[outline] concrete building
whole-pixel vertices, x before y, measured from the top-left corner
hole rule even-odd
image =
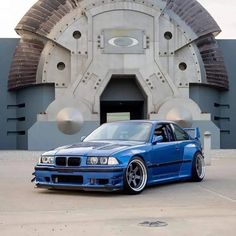
[[[0,39],[0,48],[1,56],[0,63],[1,70],[0,89],[0,149],[19,149],[42,150],[79,141],[81,136],[86,135],[102,123],[117,119],[165,119],[174,120],[187,127],[200,127],[202,133],[207,130],[213,134],[213,148],[236,148],[234,141],[236,137],[236,109],[234,105],[234,95],[236,69],[232,62],[236,51],[236,40],[216,40],[215,36],[221,31],[218,25],[205,9],[196,0],[59,0],[55,1],[39,0],[26,14],[15,28],[21,39]]]

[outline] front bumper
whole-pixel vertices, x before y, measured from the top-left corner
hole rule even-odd
[[[122,167],[108,167],[104,168],[100,167],[85,167],[71,168],[67,167],[62,168],[51,166],[41,166],[39,165],[35,167],[35,183],[36,187],[40,188],[55,189],[70,189],[74,190],[95,191],[117,191],[123,189],[123,178],[125,169]]]

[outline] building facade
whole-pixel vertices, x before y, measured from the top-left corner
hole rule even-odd
[[[0,149],[19,149],[42,150],[79,141],[81,136],[86,135],[102,123],[118,119],[162,119],[174,120],[184,127],[200,127],[201,132],[210,131],[213,135],[213,148],[232,148],[236,147],[233,141],[236,136],[234,117],[234,85],[235,67],[232,60],[236,50],[236,41],[216,40],[215,36],[220,33],[220,28],[206,10],[195,0],[78,0],[62,0],[58,1],[39,0],[26,14],[15,28],[21,39],[0,39],[0,53],[6,57],[1,58],[0,103],[1,120],[0,127]]]

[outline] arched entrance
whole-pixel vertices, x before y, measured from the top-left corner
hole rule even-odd
[[[135,75],[113,75],[110,81],[105,89],[102,94],[100,100],[100,118],[101,124],[106,122],[118,120],[125,120],[132,119],[130,120],[141,119],[147,119],[147,97],[144,92],[139,85]]]

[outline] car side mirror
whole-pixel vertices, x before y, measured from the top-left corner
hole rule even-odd
[[[159,135],[159,136],[154,135],[153,138],[152,144],[154,144],[154,145],[158,143],[163,142],[164,138],[163,140],[163,136]]]
[[[83,142],[86,137],[87,136],[82,136],[80,139],[81,142]]]

